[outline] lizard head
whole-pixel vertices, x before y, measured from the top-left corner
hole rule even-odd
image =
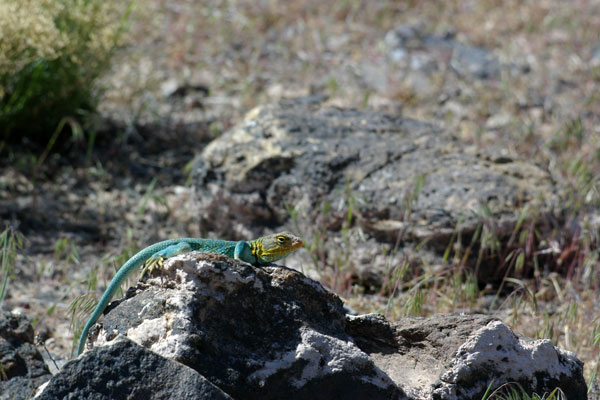
[[[275,234],[264,236],[256,240],[253,252],[256,252],[255,255],[259,260],[265,263],[273,262],[283,258],[303,246],[303,243],[301,239],[293,234],[288,232],[281,232]]]

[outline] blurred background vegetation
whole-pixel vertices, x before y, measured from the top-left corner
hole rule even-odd
[[[75,128],[82,124],[86,115],[96,109],[101,89],[96,83],[99,76],[105,72],[125,29],[131,3],[111,0],[2,0],[0,7],[0,104],[0,141],[5,142],[26,139],[45,145],[54,140],[61,130],[70,127],[73,132],[82,130]]]

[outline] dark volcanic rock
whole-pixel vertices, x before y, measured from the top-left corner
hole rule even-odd
[[[37,400],[74,399],[116,400],[121,399],[165,399],[232,399],[228,395],[212,384],[194,370],[179,363],[164,358],[126,339],[113,342],[107,346],[87,352],[80,358],[67,363],[51,380]]]
[[[239,125],[208,145],[197,164],[202,172],[202,184],[210,187],[201,194],[202,201],[208,201],[206,227],[210,230],[212,216],[219,214],[232,222],[221,226],[280,224],[286,219],[281,217],[286,207],[294,206],[302,229],[310,234],[316,225],[338,231],[352,206],[352,211],[362,230],[378,240],[394,244],[402,251],[410,245],[425,242],[440,255],[447,247],[450,239],[458,231],[466,238],[484,221],[498,237],[510,233],[520,213],[540,215],[552,214],[559,203],[556,186],[548,172],[524,160],[512,159],[498,150],[484,150],[465,143],[430,124],[377,112],[321,107],[306,101],[284,101],[253,109]],[[384,266],[374,258],[386,252],[356,242],[345,248],[357,265],[369,263],[366,274],[374,272],[381,277]],[[340,246],[325,236],[323,248],[338,251]],[[317,221],[326,205],[332,210],[328,222]],[[222,213],[223,203],[230,214]],[[481,271],[490,277],[489,271]]]
[[[200,400],[216,393],[223,397],[209,382],[236,399],[366,399],[480,399],[493,379],[493,389],[507,382],[519,382],[527,393],[546,393],[559,386],[569,399],[586,399],[586,386],[582,376],[582,364],[573,354],[555,348],[549,340],[532,340],[518,337],[502,322],[486,316],[443,316],[426,319],[409,317],[392,324],[376,314],[356,316],[345,315],[340,299],[297,271],[275,266],[257,268],[231,260],[224,256],[190,253],[167,260],[164,269],[137,286],[138,290],[107,314],[94,349],[68,365],[50,384],[54,394],[77,393],[78,398],[106,398],[134,388],[146,397],[159,399],[168,390],[159,381],[169,382],[177,376],[182,382],[176,397],[182,398],[201,389],[207,395],[196,395]],[[150,353],[122,339],[122,334],[155,352]],[[177,362],[193,368],[197,374],[182,366],[177,367]],[[159,355],[173,361],[160,362]],[[143,362],[136,366],[138,356]]]
[[[190,366],[234,398],[245,399],[270,399],[293,398],[297,399],[366,398],[380,399],[401,398],[401,392],[352,341],[344,331],[345,315],[341,301],[334,295],[296,271],[281,267],[268,267],[261,269],[233,261],[225,256],[191,253],[167,260],[165,268],[167,277],[152,278],[150,287],[122,303],[108,314],[97,343],[102,344],[122,334],[163,356]]]
[[[515,213],[527,206],[539,205],[548,211],[553,205],[555,187],[549,174],[535,165],[498,154],[489,153],[463,143],[432,125],[400,117],[376,112],[313,107],[293,102],[282,102],[277,104],[261,107],[248,114],[245,121],[210,144],[203,154],[209,168],[222,176],[224,186],[236,193],[259,193],[265,195],[269,206],[275,210],[283,209],[284,204],[306,204],[312,207],[326,200],[335,202],[348,184],[363,202],[364,215],[372,215],[374,230],[398,230],[403,226],[418,240],[452,233],[460,220],[464,228],[479,223],[484,206],[495,219],[514,219]],[[414,194],[416,198],[409,210],[406,198]],[[418,177],[423,177],[422,188],[415,194]]]
[[[0,317],[0,365],[2,369],[2,378],[0,382],[0,399],[15,400],[31,398],[37,386],[48,380],[51,376],[49,371],[41,355],[34,345],[34,331],[28,318],[22,315],[13,314],[4,311]]]

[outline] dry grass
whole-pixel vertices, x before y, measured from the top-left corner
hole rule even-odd
[[[327,283],[338,289],[358,311],[380,311],[391,317],[452,312],[483,312],[498,316],[519,332],[532,337],[552,339],[557,345],[575,352],[584,362],[587,381],[597,374],[600,338],[598,216],[594,211],[600,203],[600,140],[597,111],[600,107],[600,79],[586,63],[600,30],[600,4],[586,1],[567,3],[558,1],[524,2],[516,1],[494,2],[426,1],[397,2],[285,2],[219,2],[184,13],[174,11],[164,15],[170,34],[163,46],[168,64],[176,69],[188,66],[213,82],[211,90],[227,96],[242,98],[229,115],[234,120],[257,103],[323,90],[330,96],[330,103],[354,107],[373,107],[394,111],[400,107],[404,115],[435,121],[469,141],[485,146],[492,145],[505,148],[512,154],[527,158],[545,167],[567,186],[569,213],[557,231],[533,232],[524,227],[517,233],[510,249],[500,249],[505,264],[528,272],[505,278],[501,292],[496,285],[478,289],[473,276],[459,266],[460,254],[451,254],[447,270],[426,270],[417,276],[405,273],[406,265],[395,265],[392,288],[377,295],[362,295],[360,289],[348,287],[343,253],[329,265],[323,265],[323,249],[313,248],[313,255]],[[351,78],[344,70],[382,57],[382,37],[396,25],[417,23],[436,34],[454,30],[461,41],[490,48],[504,63],[527,63],[533,72],[528,74],[503,74],[499,84],[457,83],[466,90],[459,100],[460,114],[446,113],[441,120],[437,112],[436,94],[424,94],[407,89],[402,82],[391,82],[389,91],[378,92]],[[485,129],[488,118],[506,113],[509,123],[498,129]],[[456,84],[440,74],[440,90]],[[182,72],[184,79],[194,79],[193,73]],[[541,97],[545,103],[535,103],[535,97]]]
[[[319,237],[332,233],[316,229],[312,256],[326,284],[336,288],[358,311],[381,311],[389,317],[454,312],[484,312],[498,316],[519,332],[534,337],[550,338],[559,346],[576,352],[585,362],[585,376],[590,381],[598,367],[600,337],[598,216],[595,211],[600,204],[600,140],[597,111],[600,107],[600,81],[598,72],[585,63],[597,42],[600,29],[600,3],[582,0],[568,3],[557,0],[525,3],[517,0],[464,2],[460,1],[377,1],[296,2],[210,1],[200,7],[186,0],[173,7],[165,0],[155,0],[150,6],[153,24],[134,26],[136,46],[158,56],[148,77],[159,76],[167,69],[182,82],[210,82],[212,95],[219,96],[226,111],[217,112],[225,119],[237,121],[246,110],[263,102],[324,91],[332,104],[380,109],[435,122],[465,139],[481,146],[496,146],[546,167],[567,186],[569,213],[556,231],[534,231],[526,222],[516,231],[510,246],[493,249],[488,238],[478,237],[477,251],[499,251],[500,267],[509,265],[516,273],[506,277],[500,288],[496,284],[480,289],[460,261],[464,255],[453,247],[446,270],[423,269],[416,277],[405,264],[393,265],[391,279],[378,295],[362,295],[360,288],[348,286],[348,272],[342,253],[327,265]],[[503,73],[499,82],[463,82],[441,71],[435,92],[420,93],[401,80],[388,81],[386,90],[377,90],[349,71],[359,71],[364,62],[383,61],[385,32],[401,24],[420,25],[429,33],[457,32],[457,40],[491,49],[504,64],[529,65],[532,73]],[[450,109],[440,113],[439,96],[457,86],[461,92]],[[504,114],[508,122],[497,128],[486,128],[489,119]],[[341,241],[353,234],[351,222],[344,225]]]
[[[180,83],[209,83],[212,97],[204,105],[206,113],[226,126],[254,105],[287,97],[326,92],[330,104],[402,113],[406,116],[435,122],[464,139],[482,146],[496,146],[547,168],[568,190],[568,212],[555,230],[535,231],[526,221],[516,230],[510,246],[495,248],[491,245],[492,232],[478,237],[472,251],[497,252],[500,261],[518,273],[505,277],[501,291],[497,284],[479,288],[473,276],[461,263],[469,243],[450,247],[447,269],[422,268],[416,275],[405,262],[391,265],[390,279],[378,294],[365,295],[359,287],[348,286],[347,254],[342,253],[328,262],[320,245],[323,235],[339,234],[316,228],[312,256],[322,275],[324,283],[337,290],[359,312],[379,311],[390,317],[455,312],[482,312],[500,317],[518,332],[533,337],[552,339],[559,346],[575,352],[585,363],[585,376],[589,383],[599,369],[600,321],[599,293],[600,193],[600,70],[589,66],[588,60],[600,37],[600,2],[551,0],[524,2],[516,0],[494,1],[334,1],[209,1],[205,2],[154,0],[145,3],[132,27],[131,46],[120,57],[120,64],[107,79],[115,84],[106,94],[104,107],[125,110],[136,115],[150,103],[161,103],[161,83],[172,76]],[[463,81],[444,71],[437,72],[434,90],[422,93],[399,78],[387,80],[385,90],[365,81],[362,66],[385,62],[384,38],[387,31],[401,24],[422,26],[425,32],[440,34],[455,32],[458,41],[490,48],[504,64],[529,65],[531,73],[503,72],[499,82]],[[348,208],[348,217],[341,230],[341,242],[360,234],[351,221],[356,209]],[[506,124],[489,128],[491,118],[506,114]],[[452,91],[458,91],[450,108],[439,99]],[[121,86],[123,82],[135,83],[135,88]]]

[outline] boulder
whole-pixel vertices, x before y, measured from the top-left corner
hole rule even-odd
[[[494,390],[504,384],[520,384],[527,393],[545,394],[558,387],[565,393],[568,399],[587,399],[587,388],[583,376],[583,363],[570,352],[554,347],[549,339],[534,340],[516,335],[510,328],[497,319],[482,315],[441,315],[428,318],[403,318],[393,323],[388,323],[381,316],[363,315],[359,316],[348,316],[348,326],[346,330],[356,342],[395,383],[414,399],[481,399],[488,388]]]
[[[457,236],[467,245],[482,224],[500,241],[507,241],[520,216],[541,220],[560,211],[559,189],[549,172],[526,160],[512,158],[499,149],[484,149],[462,142],[454,136],[430,124],[380,112],[321,107],[318,101],[300,99],[261,106],[248,113],[241,123],[209,144],[195,164],[200,190],[199,198],[204,205],[203,229],[216,231],[224,237],[248,237],[257,234],[243,231],[239,226],[279,226],[290,222],[284,210],[294,209],[297,230],[319,238],[326,262],[332,264],[344,245],[346,268],[357,272],[360,281],[380,284],[390,260],[384,254],[396,255],[395,266],[406,257],[412,258],[412,248],[426,244],[423,248],[439,258]],[[354,235],[342,241],[336,232],[349,220],[359,227],[363,235]],[[491,279],[504,276],[495,263],[481,264],[480,277]],[[219,226],[233,227],[233,231],[220,231]],[[473,267],[477,256],[467,261]],[[232,223],[222,225],[223,219]]]
[[[36,398],[38,400],[70,399],[74,400],[87,399],[132,399],[161,400],[179,399],[184,400],[206,399],[225,400],[231,398],[197,372],[183,364],[169,360],[129,340],[116,340],[107,346],[100,347],[86,353],[81,357],[68,363],[55,375]]]
[[[180,367],[190,392],[197,398],[212,398],[213,393],[238,399],[365,399],[480,399],[490,384],[493,389],[507,382],[519,382],[528,393],[542,394],[559,386],[569,399],[585,399],[587,390],[582,374],[582,363],[572,354],[556,348],[547,340],[531,340],[517,336],[503,323],[490,317],[461,315],[402,319],[393,323],[376,314],[352,316],[346,314],[341,300],[318,283],[291,269],[274,265],[258,268],[218,255],[193,252],[168,259],[163,270],[154,272],[105,316],[104,322],[95,339],[94,348],[70,363],[50,381],[45,393],[57,393],[60,374],[60,393],[77,393],[80,398],[119,398],[114,393],[100,389],[118,387],[122,391],[145,386],[144,398],[164,398],[152,393],[164,390],[162,385],[176,385],[171,381]],[[124,336],[149,350],[144,350],[126,340]],[[176,398],[189,398],[181,390]],[[197,394],[203,390],[210,394],[203,397]]]

